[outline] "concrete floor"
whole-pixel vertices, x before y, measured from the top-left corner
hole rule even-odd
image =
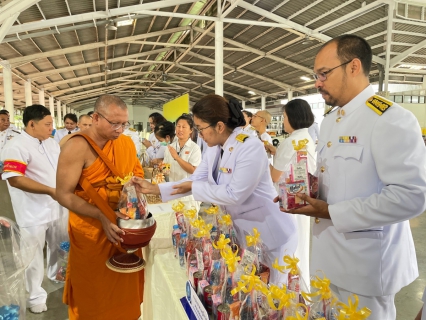
[[[426,214],[422,215],[410,221],[415,244],[420,276],[411,284],[400,291],[396,296],[397,320],[413,320],[423,304],[421,300],[426,283],[426,238],[422,238],[426,229]],[[27,311],[27,320],[63,320],[68,319],[67,312],[67,306],[62,303],[63,286],[60,284],[55,284],[45,278],[43,286],[48,293],[48,299],[47,301],[48,311],[41,314],[33,314]],[[13,218],[13,212],[5,181],[0,181],[0,216],[4,216]]]

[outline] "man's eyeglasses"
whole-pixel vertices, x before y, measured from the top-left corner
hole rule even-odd
[[[319,81],[323,82],[327,80],[327,75],[334,70],[351,62],[353,59],[350,60],[344,63],[326,71],[321,72],[317,73],[313,73],[313,77],[315,80],[319,80]]]
[[[260,116],[256,114],[254,114],[252,118],[254,118],[258,117],[264,120],[265,120],[265,118]]]
[[[122,128],[124,130],[128,129],[130,127],[130,123],[128,122],[121,124],[123,123],[114,123],[110,121],[104,116],[98,112],[96,113],[103,118],[111,125],[111,129],[114,130],[119,130],[117,129]]]

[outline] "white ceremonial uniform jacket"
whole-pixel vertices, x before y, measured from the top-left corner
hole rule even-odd
[[[237,135],[243,133],[242,128],[236,128],[226,141],[223,147],[223,155],[220,159],[222,148],[219,146],[208,148],[201,163],[197,168],[194,173],[188,180],[192,180],[192,190],[195,200],[214,203],[221,206],[227,212],[231,214],[238,239],[241,245],[246,246],[245,234],[253,234],[253,227],[257,228],[261,235],[261,239],[268,249],[272,250],[285,244],[296,232],[294,217],[280,211],[278,203],[274,203],[273,200],[277,194],[272,183],[270,175],[268,160],[264,151],[264,147],[260,140],[246,135],[247,139],[243,143],[236,140]],[[177,198],[177,195],[171,196],[172,186],[179,183],[163,183],[158,185],[160,189],[163,201],[168,201]],[[191,194],[187,193],[182,196]]]
[[[141,151],[141,144],[139,135],[137,130],[131,128],[127,128],[129,129],[124,130],[123,134],[131,138],[134,144],[136,149],[137,155],[140,155]]]
[[[249,124],[247,126],[243,128],[244,133],[245,133],[252,136],[256,137],[258,136],[257,132],[255,128]]]
[[[0,153],[8,142],[12,140],[15,137],[19,136],[22,133],[10,127],[5,130],[1,132],[0,133]]]
[[[67,128],[63,128],[55,131],[54,139],[58,144],[62,138],[68,134],[69,130],[65,129]],[[76,127],[75,129],[70,131],[71,133],[71,134],[79,131],[79,128]]]
[[[370,296],[378,296],[394,294],[414,280],[418,275],[417,264],[413,240],[408,219],[415,217],[425,211],[426,181],[426,151],[418,122],[411,112],[394,103],[380,116],[366,105],[366,101],[375,94],[373,88],[369,86],[342,108],[343,114],[337,110],[326,116],[322,123],[317,149],[317,164],[320,198],[328,203],[331,220],[323,219],[313,227],[311,274],[321,269],[334,285],[355,293]]]
[[[161,146],[160,143],[157,138],[156,138],[154,133],[150,133],[149,138],[150,143],[151,141],[152,146],[148,147],[146,150],[150,160],[151,160],[164,157],[165,146]]]
[[[13,139],[6,145],[1,154],[0,158],[4,163],[4,172],[2,176],[3,181],[16,176],[25,176],[35,181],[56,189],[56,177],[57,165],[60,151],[60,147],[53,139],[49,138],[41,142],[37,139],[22,131],[21,135]],[[21,227],[28,227],[40,225],[53,221],[59,218],[59,204],[52,198],[49,195],[29,193],[13,187],[8,182],[8,187],[17,223]]]

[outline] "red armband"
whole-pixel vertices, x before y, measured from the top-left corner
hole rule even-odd
[[[6,159],[4,162],[4,167],[3,171],[4,173],[9,172],[13,172],[18,173],[24,175],[26,170],[27,164],[23,162],[16,160]]]

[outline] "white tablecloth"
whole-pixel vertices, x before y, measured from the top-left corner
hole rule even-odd
[[[179,299],[185,296],[185,285],[187,278],[185,271],[179,265],[178,259],[174,258],[174,253],[172,245],[171,234],[173,225],[176,224],[176,219],[170,204],[161,203],[163,204],[150,205],[149,210],[155,217],[157,224],[156,232],[149,245],[143,249],[144,258],[146,261],[145,274],[144,297],[142,308],[142,320],[181,320],[188,319]]]

